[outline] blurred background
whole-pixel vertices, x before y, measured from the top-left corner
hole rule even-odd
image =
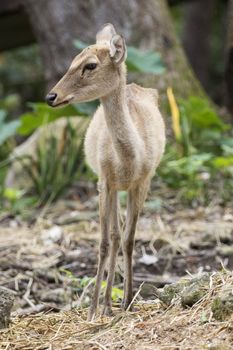
[[[43,103],[45,94],[59,79],[69,66],[73,58],[86,45],[94,42],[96,33],[105,22],[112,22],[125,37],[129,46],[127,63],[130,81],[157,88],[160,94],[161,109],[166,119],[168,138],[167,153],[159,173],[167,185],[184,191],[184,198],[191,202],[206,200],[206,184],[211,186],[209,179],[221,178],[221,199],[224,200],[232,194],[231,168],[233,163],[233,155],[231,133],[233,116],[233,50],[232,31],[233,23],[233,1],[215,0],[171,0],[167,2],[162,0],[141,2],[137,1],[106,1],[57,0],[42,1],[18,0],[7,1],[3,0],[0,5],[0,29],[2,34],[0,40],[0,117],[0,158],[3,162],[0,172],[2,198],[17,195],[13,189],[18,187],[19,180],[13,170],[8,175],[7,187],[13,190],[5,189],[5,177],[12,163],[6,161],[14,148],[22,142],[43,124],[49,123],[60,117],[80,115],[91,116],[97,104],[91,104],[69,107],[54,112]],[[56,185],[47,183],[55,180],[53,175],[38,187],[36,181],[41,183],[39,166],[37,157],[34,174],[28,174],[32,181],[32,193],[36,193],[43,197],[58,197],[51,192],[60,192]],[[70,183],[76,170],[75,165],[69,174],[61,174],[60,182]],[[28,156],[25,146],[21,156]],[[23,170],[29,173],[25,163]],[[170,99],[167,93],[168,87],[170,92]],[[45,186],[51,188],[46,191]],[[178,120],[176,114],[178,108]]]
[[[99,102],[76,104],[59,109],[52,109],[44,103],[44,98],[50,87],[59,80],[69,66],[73,58],[86,46],[95,42],[95,35],[105,22],[112,22],[119,33],[125,36],[128,48],[127,66],[129,82],[133,81],[146,87],[158,88],[160,98],[160,106],[167,128],[167,145],[164,157],[152,184],[152,188],[139,222],[136,246],[135,285],[146,279],[158,286],[173,282],[177,277],[186,273],[233,266],[232,200],[233,196],[233,141],[232,134],[233,112],[233,0],[228,0],[65,0],[0,0],[0,225],[2,229],[2,241],[9,239],[7,259],[2,254],[1,266],[5,265],[8,272],[1,276],[4,285],[13,288],[10,281],[23,263],[25,276],[20,279],[18,290],[26,291],[28,278],[26,271],[31,271],[33,257],[33,268],[37,267],[38,280],[33,292],[34,302],[50,299],[49,292],[42,298],[41,293],[48,281],[54,284],[53,288],[60,286],[66,291],[79,292],[89,281],[83,277],[95,275],[95,271],[98,231],[98,204],[96,188],[97,179],[86,165],[83,153],[83,138],[90,119]],[[14,271],[8,270],[10,260],[14,261],[19,248],[15,244],[16,227],[19,247],[22,239],[32,233],[40,239],[32,253],[29,244],[23,241],[23,253]],[[120,195],[124,215],[126,197],[123,191]],[[122,274],[119,268],[117,281],[122,284]],[[22,308],[28,306],[27,302],[20,300]],[[54,270],[59,277],[57,281],[52,274]],[[58,293],[53,292],[59,303]]]

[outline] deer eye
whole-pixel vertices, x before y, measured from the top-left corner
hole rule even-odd
[[[95,63],[89,63],[85,65],[84,69],[93,70],[96,68],[97,64]]]

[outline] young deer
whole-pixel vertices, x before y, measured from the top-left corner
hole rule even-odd
[[[131,304],[133,296],[132,275],[132,257],[136,224],[150,184],[151,179],[163,155],[165,144],[165,130],[163,121],[158,108],[158,95],[156,90],[143,88],[135,84],[126,85],[126,67],[124,62],[126,58],[126,48],[124,38],[117,34],[112,24],[106,24],[96,36],[96,44],[88,47],[76,56],[67,72],[46,97],[48,104],[55,107],[67,104],[71,102],[82,102],[100,99],[101,104],[95,113],[87,132],[85,142],[85,150],[87,161],[99,178],[99,203],[101,234],[98,268],[94,293],[88,316],[89,320],[93,319],[97,310],[102,280],[108,255],[110,255],[108,270],[107,285],[104,300],[103,313],[108,315],[112,314],[111,294],[114,278],[116,261],[120,242],[118,191],[128,191],[126,226],[122,241],[122,247],[124,258],[124,297],[122,307],[126,310]]]

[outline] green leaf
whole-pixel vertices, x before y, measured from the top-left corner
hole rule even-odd
[[[33,110],[32,112],[26,113],[20,117],[21,123],[20,127],[18,129],[18,133],[21,135],[27,135],[29,134],[39,127],[43,125],[51,122],[59,118],[79,115],[84,115],[84,113],[75,106],[71,105],[65,106],[64,108],[60,108],[54,109],[50,107],[45,103],[30,103],[29,105]]]
[[[73,104],[74,109],[75,107],[76,113],[76,114],[86,116],[92,115],[96,110],[99,104],[100,103],[96,100],[94,101],[93,101],[85,103]]]
[[[127,61],[126,59],[127,66],[129,71],[136,72],[140,72],[158,74],[163,74],[165,71],[165,66],[159,53],[154,51],[143,51],[138,49],[134,47],[129,46],[127,49]]]
[[[24,191],[13,188],[5,188],[4,190],[4,194],[3,194],[5,198],[11,201],[14,201],[19,199],[23,196],[24,192]]]
[[[112,290],[111,296],[113,301],[116,302],[120,299],[121,300],[123,300],[123,294],[124,294],[123,290],[115,287],[113,287]]]
[[[231,157],[217,157],[212,160],[212,164],[218,169],[229,167],[233,165],[233,156],[229,156]]]
[[[16,132],[21,123],[19,120],[15,120],[1,125],[0,134],[0,145],[1,145],[10,137],[16,134]]]
[[[16,134],[16,132],[20,124],[20,121],[16,120],[15,121],[5,122],[5,117],[6,119],[7,114],[6,110],[2,109],[0,109],[0,145],[1,145],[10,137]]]
[[[88,44],[78,39],[75,39],[73,43],[74,43],[74,45],[77,49],[81,50],[85,49],[88,45]]]
[[[2,109],[0,109],[0,127],[1,125],[4,121],[6,117],[7,113],[6,110]]]
[[[193,127],[195,127],[201,129],[205,128],[206,129],[211,128],[222,131],[226,130],[230,127],[222,121],[219,117],[215,111],[210,105],[207,99],[200,98],[195,96],[191,96],[186,100],[180,100],[179,105],[183,106],[185,113],[187,117],[191,122]]]

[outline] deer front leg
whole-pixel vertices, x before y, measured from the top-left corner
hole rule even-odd
[[[101,238],[99,252],[99,258],[97,272],[95,287],[93,296],[91,304],[88,315],[88,320],[91,321],[95,316],[98,307],[101,285],[103,279],[104,271],[109,250],[110,243],[109,240],[109,227],[110,221],[109,223],[111,205],[112,197],[107,184],[102,183],[100,189],[99,200],[100,220]]]
[[[117,193],[116,191],[113,195],[112,201],[111,216],[111,248],[109,262],[108,276],[107,281],[107,285],[105,293],[104,302],[103,314],[108,315],[112,315],[112,298],[111,298],[113,282],[114,282],[115,270],[116,263],[120,242],[120,228],[119,224],[118,205],[118,200]]]
[[[138,200],[138,190],[134,189],[129,191],[128,195],[127,206],[127,211],[126,226],[124,235],[123,240],[123,246],[124,268],[124,298],[122,304],[123,309],[127,309],[131,302],[133,297],[133,276],[132,257],[134,245],[134,239],[139,212],[139,209],[137,204]]]
[[[127,309],[131,303],[133,298],[133,272],[132,259],[134,244],[134,239],[138,217],[143,204],[146,197],[150,182],[148,178],[144,183],[139,186],[135,188],[130,190],[128,194],[127,207],[127,211],[126,226],[123,241],[124,270],[124,298],[122,304],[123,309]]]

